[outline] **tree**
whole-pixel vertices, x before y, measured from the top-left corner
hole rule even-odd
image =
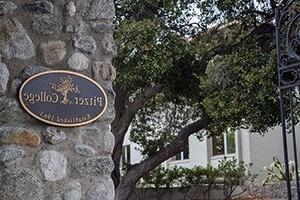
[[[69,76],[63,78],[59,78],[60,81],[59,84],[51,83],[51,88],[57,92],[59,92],[62,96],[63,94],[63,99],[61,103],[64,104],[68,104],[72,103],[68,98],[68,94],[71,93],[80,93],[78,86],[75,86],[71,77]]]
[[[273,22],[275,9],[278,2],[274,0],[230,0],[222,1],[208,0],[204,1],[194,0],[185,1],[173,0],[122,0],[116,0],[117,24],[115,35],[118,47],[118,54],[114,61],[118,74],[115,90],[117,95],[116,100],[116,117],[112,125],[112,131],[115,135],[116,143],[113,154],[115,169],[112,174],[116,189],[116,199],[121,200],[126,199],[134,188],[137,181],[164,161],[182,151],[186,141],[191,134],[204,130],[212,134],[217,134],[228,128],[248,128],[253,131],[263,132],[269,127],[279,123],[279,105],[277,96],[274,34],[275,30]],[[145,160],[138,164],[129,166],[125,175],[120,177],[120,161],[124,137],[131,123],[133,127],[130,137],[144,147]],[[165,117],[158,130],[156,123],[160,121],[161,116]],[[197,6],[200,14],[193,12]],[[286,4],[286,0],[281,3]]]

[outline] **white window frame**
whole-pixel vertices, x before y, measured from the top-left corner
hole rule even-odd
[[[234,132],[235,138],[235,153],[228,153],[227,137],[227,133],[226,132],[222,133],[224,140],[223,144],[224,146],[224,154],[216,155],[214,155],[214,148],[213,143],[214,145],[213,140],[215,138],[212,138],[211,147],[212,145],[212,154],[211,158],[217,158],[232,157],[237,156],[238,146],[238,139],[237,135],[238,135],[236,131]]]

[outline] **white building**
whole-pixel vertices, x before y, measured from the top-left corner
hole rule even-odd
[[[215,137],[205,138],[201,142],[195,135],[189,136],[188,148],[183,152],[163,163],[164,167],[182,166],[183,167],[191,168],[195,166],[205,166],[210,165],[214,166],[218,165],[219,161],[226,157],[228,159],[235,158],[239,161],[243,161],[248,164],[253,164],[250,169],[252,173],[262,175],[261,178],[263,178],[263,167],[271,165],[273,156],[275,156],[283,162],[284,160],[281,127],[277,127],[269,129],[268,133],[261,135],[257,133],[251,133],[246,130],[240,130],[236,132],[229,132],[224,134],[223,137]],[[133,164],[140,162],[142,157],[137,149],[139,145],[130,142],[127,135],[124,143],[123,162],[129,162]],[[292,134],[288,135],[289,156],[289,160],[294,160],[292,144]],[[300,143],[300,127],[295,129],[299,131],[297,137],[299,145]],[[300,157],[300,152],[298,147],[298,154]]]

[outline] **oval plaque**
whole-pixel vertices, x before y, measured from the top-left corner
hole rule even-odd
[[[101,86],[96,82],[90,78],[75,72],[65,71],[50,71],[46,72],[40,73],[31,77],[24,82],[20,89],[19,98],[22,105],[27,112],[34,117],[46,123],[59,126],[70,127],[85,125],[98,119],[104,112],[107,106],[107,97]]]

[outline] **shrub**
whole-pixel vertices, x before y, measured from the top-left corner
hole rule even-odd
[[[248,166],[243,162],[241,162],[237,164],[237,160],[223,160],[223,162],[222,160],[218,166],[219,174],[219,176],[224,179],[223,180],[221,186],[224,196],[228,199],[230,199],[236,190],[238,186],[241,186],[243,189],[242,193],[246,191],[245,185],[246,186],[247,185],[247,181],[253,182],[253,180],[256,176],[249,173]]]
[[[244,185],[245,186],[248,181],[252,182],[255,176],[251,175],[248,170],[249,166],[242,162],[238,164],[236,160],[225,160],[221,161],[217,167],[213,167],[209,165],[206,167],[202,167],[200,166],[189,169],[188,168],[176,167],[169,169],[159,167],[150,172],[148,175],[143,177],[139,182],[138,187],[145,188],[153,187],[157,189],[162,188],[181,188],[182,192],[189,193],[191,200],[195,197],[201,197],[201,199],[209,199],[209,195],[212,189],[218,189],[222,191],[226,199],[231,199],[238,186],[240,186],[245,189]]]

